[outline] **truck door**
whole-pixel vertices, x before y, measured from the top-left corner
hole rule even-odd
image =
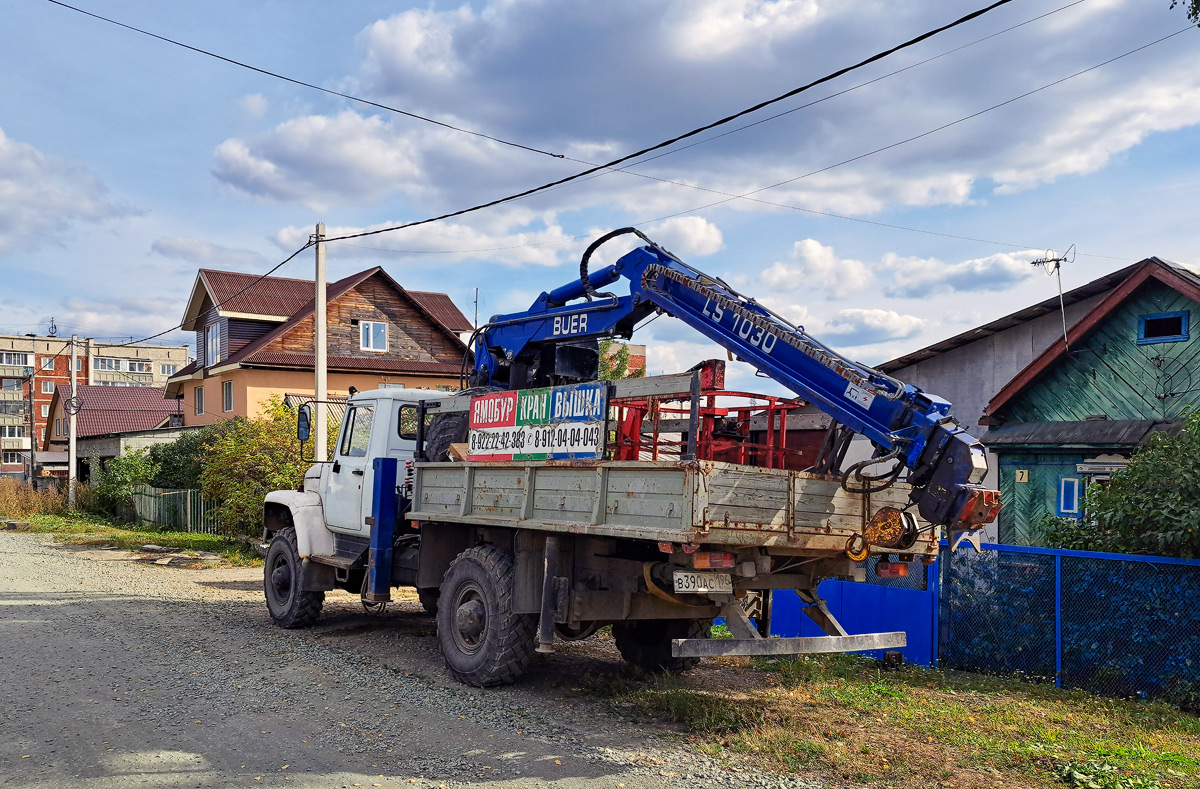
[[[352,403],[348,408],[336,448],[323,503],[326,521],[331,530],[368,535],[369,529],[364,522],[371,505],[369,495],[373,478],[373,469],[369,452],[375,413],[374,405],[369,403]],[[368,493],[364,499],[364,490]]]

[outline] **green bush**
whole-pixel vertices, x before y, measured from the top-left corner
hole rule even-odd
[[[295,488],[302,480],[309,463],[301,461],[299,443],[295,436],[296,413],[275,397],[269,403],[263,416],[255,418],[234,418],[223,423],[221,430],[214,433],[204,445],[200,478],[203,497],[216,504],[217,515],[224,526],[242,533],[256,533],[261,527],[262,508],[265,496],[270,491]]]
[[[216,443],[226,431],[233,428],[233,420],[224,420],[197,430],[186,431],[174,441],[153,446],[149,450],[148,457],[157,470],[149,483],[155,487],[167,489],[200,489],[206,445]]]
[[[104,513],[129,519],[133,507],[133,490],[136,485],[149,483],[155,472],[154,466],[148,458],[145,450],[129,450],[125,454],[109,459],[102,465],[96,457],[91,458],[91,483],[98,505]]]

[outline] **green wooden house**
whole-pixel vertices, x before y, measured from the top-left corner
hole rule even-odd
[[[1151,257],[1123,272],[1124,278],[1070,328],[1065,343],[1061,336],[1007,383],[987,404],[981,423],[989,427],[982,439],[998,462],[998,481],[1003,503],[998,530],[1000,543],[1037,544],[1037,524],[1045,514],[1082,518],[1086,488],[1103,483],[1153,431],[1175,429],[1184,414],[1200,406],[1200,326],[1192,326],[1192,317],[1200,318],[1200,275],[1184,266]]]

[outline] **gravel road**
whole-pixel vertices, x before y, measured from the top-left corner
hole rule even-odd
[[[795,778],[758,774],[691,752],[669,728],[620,721],[574,690],[583,675],[613,673],[618,666],[615,650],[592,642],[566,645],[532,670],[529,678],[511,687],[481,690],[458,685],[445,674],[436,650],[433,621],[413,602],[394,605],[379,617],[368,616],[350,594],[330,593],[319,625],[306,631],[280,631],[266,616],[259,568],[190,569],[156,566],[124,551],[82,550],[56,546],[48,536],[0,532],[0,787],[248,786],[333,787],[620,787],[628,788],[722,786],[818,789],[823,785]],[[707,666],[716,683],[722,668]]]

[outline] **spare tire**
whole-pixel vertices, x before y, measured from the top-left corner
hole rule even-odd
[[[434,413],[424,431],[424,458],[429,461],[445,461],[450,459],[449,452],[451,444],[467,442],[469,426],[469,413],[465,411],[460,412]],[[503,391],[500,387],[482,386],[462,390],[458,395],[474,396]]]

